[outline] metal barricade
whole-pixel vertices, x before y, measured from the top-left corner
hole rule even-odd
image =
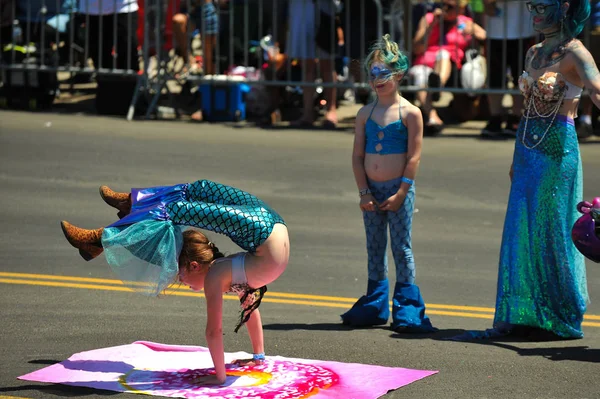
[[[333,89],[368,93],[370,87],[362,63],[372,42],[388,33],[404,50],[413,65],[423,52],[435,46],[448,49],[445,35],[439,35],[439,43],[431,43],[427,38],[415,44],[422,19],[444,4],[445,0],[437,4],[424,0],[233,0],[225,2],[214,0],[211,8],[202,0],[1,0],[0,69],[5,84],[31,85],[28,73],[95,76],[99,82],[123,78],[136,81],[128,106],[128,120],[133,118],[136,104],[143,100],[147,103],[145,116],[150,117],[162,95],[170,93],[168,82],[197,85],[215,81],[205,75],[226,75],[218,84],[239,84],[239,79],[230,78],[236,66],[243,67],[244,83],[274,90],[317,89],[318,94]],[[473,49],[485,56],[487,73],[486,85],[476,89],[461,87],[460,75],[456,72],[444,87],[424,87],[407,78],[401,89],[406,93],[437,92],[480,94],[517,94],[516,82],[501,78],[502,85],[490,85],[490,71],[506,71],[513,51],[522,54],[537,39],[537,35],[514,37],[514,30],[532,24],[528,13],[521,13],[514,19],[509,8],[525,4],[525,0],[496,1],[504,25],[499,30],[497,18],[493,36],[489,30],[485,39],[450,51],[451,58],[464,57],[466,50]],[[202,59],[204,74],[192,75],[175,65],[185,65],[195,58]],[[458,11],[467,17],[490,22],[490,18],[482,18],[482,9],[473,11],[469,6]],[[589,23],[580,39],[589,47],[591,39]],[[518,72],[523,70],[524,57],[519,57]],[[466,0],[450,0],[459,7]],[[186,25],[182,34],[181,15]],[[440,22],[440,30],[444,31],[444,18]]]

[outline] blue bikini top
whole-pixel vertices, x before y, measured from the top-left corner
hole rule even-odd
[[[407,128],[403,123],[400,111],[399,119],[383,127],[373,121],[371,117],[374,109],[377,104],[377,100],[373,107],[365,125],[365,134],[366,138],[365,149],[365,153],[385,155],[390,154],[403,154],[407,152],[408,148],[408,132]]]

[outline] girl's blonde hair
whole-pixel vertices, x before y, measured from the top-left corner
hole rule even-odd
[[[394,74],[400,74],[404,75],[407,71],[409,67],[409,59],[400,50],[398,44],[390,39],[390,35],[386,34],[372,46],[370,52],[365,59],[364,66],[367,71],[369,71],[373,63],[377,62],[381,62],[387,65],[391,69]]]

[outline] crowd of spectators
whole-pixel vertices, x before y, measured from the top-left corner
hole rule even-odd
[[[159,27],[166,47],[173,47],[174,54],[182,58],[185,73],[202,75],[220,73],[248,61],[248,41],[258,41],[270,33],[276,50],[269,58],[273,66],[264,78],[272,79],[336,82],[346,60],[349,77],[356,82],[366,82],[366,75],[360,66],[360,60],[381,32],[390,34],[409,55],[411,66],[404,83],[415,90],[414,101],[423,111],[426,134],[437,134],[443,130],[445,122],[435,106],[444,87],[461,88],[461,70],[470,57],[480,56],[489,65],[487,87],[505,90],[516,82],[522,69],[526,51],[536,38],[524,1],[498,0],[382,0],[382,27],[378,26],[378,10],[373,0],[157,0],[0,0],[0,46],[17,40],[16,27],[33,42],[45,37],[44,47],[57,49],[57,40],[69,45],[60,62],[72,62],[74,45],[78,55],[86,54],[96,68],[125,70],[131,73],[139,71],[142,61],[140,48],[146,23],[153,21],[141,17],[145,8],[162,4],[162,23]],[[475,97],[488,121],[482,135],[515,135],[522,106],[522,96],[513,96],[511,109],[504,109],[502,94]],[[302,87],[301,116],[292,122],[295,126],[312,126],[318,118],[314,105],[315,91],[313,87]],[[334,128],[338,122],[336,107],[338,96],[335,88],[325,88],[323,95],[323,125]],[[113,78],[97,78],[99,100],[110,104],[115,90],[133,90],[133,84],[124,85]],[[600,1],[594,0],[590,24],[592,36],[600,33]],[[272,107],[269,111],[280,115],[279,89],[271,88]],[[592,126],[591,109],[584,99],[582,112],[584,124]],[[191,39],[194,35],[202,43],[201,58],[192,52]]]

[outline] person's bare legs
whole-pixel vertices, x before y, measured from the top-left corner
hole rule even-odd
[[[336,102],[337,92],[336,88],[324,88],[325,98],[326,102],[327,100],[327,105],[325,117],[326,121],[335,126],[338,123],[336,107]],[[330,83],[336,81],[337,75],[334,69],[334,64],[331,59],[322,59],[319,61],[320,67],[320,72],[324,83]]]
[[[187,19],[188,21],[187,15],[180,13],[174,15],[172,20],[173,24],[173,32],[175,40],[175,44],[178,54],[187,60],[188,58],[187,30]]]
[[[177,13],[179,14],[175,14],[172,20],[173,24],[173,31],[175,42],[175,48],[177,52],[190,66],[193,70],[197,65],[195,58],[190,54],[188,49],[189,45],[188,40],[188,16],[182,13]],[[190,30],[195,29],[194,24],[190,21],[189,26]]]
[[[202,41],[203,45],[203,65],[204,75],[212,75],[216,73],[216,66],[214,58],[214,50],[216,46],[216,35],[212,34],[205,34],[205,40]]]
[[[303,116],[298,120],[292,123],[293,126],[310,125],[314,124],[314,97],[315,87],[304,86],[303,89]],[[301,67],[305,69],[305,77],[307,82],[314,82],[315,78],[315,61],[312,59],[304,59],[300,61],[301,63]]]
[[[424,91],[419,91],[415,93],[415,98],[418,102],[420,107],[423,108],[424,108],[426,103],[427,97],[427,91],[426,91],[422,90]]]
[[[450,58],[442,57],[438,56],[438,58],[434,66],[434,72],[439,76],[440,80],[440,87],[444,87],[446,84],[451,74],[452,70],[452,66]],[[432,124],[439,125],[443,124],[443,122],[437,113],[432,103],[432,93],[428,92],[426,96],[424,110],[427,116],[426,123]]]
[[[206,34],[204,40],[202,40],[203,52],[203,75],[212,75],[216,73],[216,66],[214,61],[213,52],[216,45],[216,35],[210,34]],[[198,110],[191,115],[192,120],[197,121],[203,121],[203,115],[201,110]]]

